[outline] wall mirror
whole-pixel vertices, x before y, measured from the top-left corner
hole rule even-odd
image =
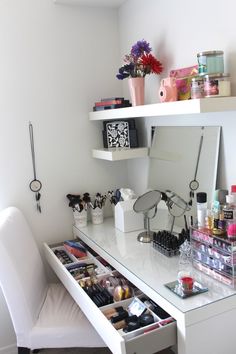
[[[178,194],[179,196],[192,205],[190,212],[194,216],[196,212],[196,193],[203,191],[207,193],[208,201],[212,201],[214,192],[216,185],[218,159],[220,138],[220,127],[216,126],[160,126],[156,127],[152,127],[152,140],[150,152],[148,179],[148,188],[162,190],[160,191],[170,190]],[[183,217],[179,222],[180,226],[183,224]]]

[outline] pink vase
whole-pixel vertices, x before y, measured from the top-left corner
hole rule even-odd
[[[128,81],[131,99],[132,106],[144,105],[144,90],[145,82],[144,77],[137,77],[135,78],[129,78]]]

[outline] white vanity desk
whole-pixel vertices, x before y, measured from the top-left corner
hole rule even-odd
[[[99,225],[88,224],[88,226],[80,229],[73,227],[74,235],[82,240],[106,260],[115,268],[126,277],[170,314],[177,322],[177,344],[178,354],[235,354],[236,350],[236,291],[219,283],[196,271],[198,281],[209,288],[208,292],[191,297],[187,299],[181,299],[164,286],[163,284],[176,280],[178,269],[178,257],[173,257],[169,258],[161,254],[153,248],[151,244],[142,244],[137,241],[138,232],[123,233],[114,228],[114,222],[113,218],[107,218],[103,224]]]

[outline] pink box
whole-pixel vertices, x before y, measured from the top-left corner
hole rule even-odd
[[[170,77],[175,77],[176,79],[176,84],[178,92],[178,100],[186,100],[191,98],[191,78],[198,75],[198,65],[195,65],[190,67],[173,70],[170,71]]]

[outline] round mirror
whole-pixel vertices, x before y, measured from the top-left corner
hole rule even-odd
[[[162,195],[160,191],[156,190],[151,190],[153,191],[149,191],[137,198],[137,199],[133,206],[134,211],[138,213],[143,212],[143,213],[147,212],[153,208],[160,202]]]
[[[166,201],[169,212],[173,217],[178,217],[182,216],[185,212],[190,210],[191,209],[189,205],[185,200],[175,193],[169,190],[166,190],[165,193],[167,197],[167,201]]]
[[[136,201],[133,206],[133,210],[138,213],[142,212],[143,214],[144,212],[144,226],[146,229],[145,231],[140,233],[137,238],[139,242],[148,243],[152,241],[153,237],[153,233],[150,229],[150,219],[154,218],[156,216],[157,210],[157,205],[160,201],[162,198],[162,194],[160,191],[156,190],[152,190],[147,192],[139,197]],[[153,209],[154,208],[155,208],[151,217],[148,212]]]

